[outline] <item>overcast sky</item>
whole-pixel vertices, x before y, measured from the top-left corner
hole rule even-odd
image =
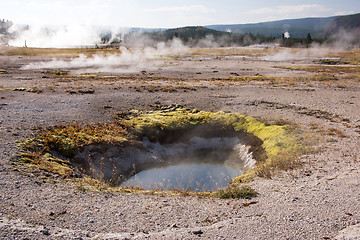
[[[184,0],[1,0],[0,7],[0,18],[9,19],[15,23],[35,25],[67,25],[78,24],[101,25],[120,27],[142,27],[165,28],[200,25],[223,24],[231,24],[252,23],[265,21],[309,17],[323,17],[356,13],[360,13],[360,0],[320,0],[316,1],[302,0]]]

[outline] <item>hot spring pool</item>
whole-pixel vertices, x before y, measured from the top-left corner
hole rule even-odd
[[[203,164],[188,164],[186,165],[179,165],[156,168],[142,171],[133,176],[129,179],[121,184],[121,187],[137,186],[148,190],[153,189],[171,190],[176,189],[182,190],[187,189],[198,192],[201,191],[213,191],[228,186],[230,180],[234,177],[240,175],[243,171],[221,165]]]

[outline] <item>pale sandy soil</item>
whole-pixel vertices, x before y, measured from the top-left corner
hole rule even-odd
[[[144,67],[144,73],[97,73],[113,77],[104,80],[82,78],[66,81],[60,77],[45,73],[43,69],[23,70],[19,68],[31,62],[50,60],[32,57],[0,56],[0,68],[8,72],[0,75],[0,202],[0,238],[5,239],[208,239],[335,239],[359,239],[359,228],[354,226],[360,222],[360,85],[355,84],[339,87],[335,84],[299,84],[283,86],[253,82],[240,84],[219,83],[212,79],[237,75],[303,76],[309,73],[277,69],[273,66],[311,64],[314,59],[286,62],[272,62],[250,57],[239,56],[197,59],[169,60]],[[224,200],[212,198],[180,197],[151,195],[81,191],[73,184],[53,176],[44,179],[36,171],[25,173],[13,171],[10,162],[17,152],[17,141],[32,137],[34,127],[76,122],[111,122],[114,113],[125,112],[131,109],[152,110],[158,105],[180,104],[186,107],[210,111],[230,111],[268,119],[283,119],[297,124],[300,129],[321,132],[318,140],[318,134],[311,135],[319,149],[316,153],[302,156],[303,167],[298,170],[279,174],[272,179],[259,178],[249,184],[260,193],[251,200],[238,199]],[[148,92],[148,86],[175,85],[176,92]],[[346,137],[327,135],[327,129],[341,130]],[[42,92],[14,91],[14,88],[36,88]],[[353,225],[351,231],[339,232]]]

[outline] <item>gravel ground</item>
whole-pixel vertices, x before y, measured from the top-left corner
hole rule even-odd
[[[283,62],[271,62],[253,59],[230,57],[220,59],[214,58],[197,61],[189,59],[176,61],[176,66],[170,64],[166,67],[146,69],[142,74],[108,73],[116,77],[106,81],[97,79],[79,78],[69,81],[59,76],[54,76],[40,69],[24,70],[19,68],[29,63],[49,60],[35,57],[0,57],[0,68],[6,70],[7,74],[0,74],[0,140],[0,238],[7,239],[228,239],[360,239],[359,225],[360,221],[360,143],[360,85],[351,85],[341,88],[331,85],[299,85],[288,87],[276,87],[272,85],[245,84],[215,84],[210,81],[197,81],[193,79],[212,79],[233,74],[248,75],[256,74],[267,75],[297,76],[305,73],[276,69],[272,66],[291,64]],[[17,152],[17,141],[31,137],[34,132],[33,128],[51,126],[62,123],[81,122],[111,122],[114,113],[136,109],[151,110],[156,105],[180,104],[186,107],[210,111],[228,111],[241,113],[256,117],[286,120],[296,124],[302,129],[328,130],[335,129],[342,131],[345,136],[322,134],[318,142],[319,152],[301,157],[305,165],[298,170],[282,173],[271,179],[259,178],[249,184],[260,194],[251,200],[239,199],[226,200],[211,198],[206,198],[82,191],[73,182],[60,179],[55,176],[44,178],[35,170],[31,172],[15,172],[10,162]],[[149,81],[140,80],[150,77],[185,78],[175,92],[149,92],[145,87],[156,84],[175,85],[166,79]],[[18,88],[35,88],[43,90],[37,93]],[[295,62],[295,64],[308,64],[313,60]],[[187,91],[183,86],[195,88]]]

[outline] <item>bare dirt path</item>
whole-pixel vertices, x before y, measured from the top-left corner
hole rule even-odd
[[[244,83],[240,84],[217,84],[213,79],[237,75],[269,75],[300,76],[307,73],[272,68],[276,65],[286,65],[291,63],[267,61],[235,57],[222,58],[173,60],[166,65],[149,69],[141,74],[100,73],[112,78],[75,78],[70,81],[65,77],[53,75],[40,69],[24,70],[19,69],[30,62],[46,60],[32,57],[0,57],[0,67],[8,72],[0,75],[0,234],[3,239],[200,239],[334,239],[338,234],[340,239],[348,239],[350,232],[338,233],[347,227],[360,223],[360,140],[360,86],[352,83],[345,87],[324,84],[277,86],[273,84]],[[318,142],[319,150],[314,154],[303,156],[304,167],[295,171],[280,174],[272,179],[257,179],[249,184],[261,194],[252,200],[236,199],[224,200],[211,198],[181,197],[81,191],[77,186],[54,176],[43,178],[36,172],[26,173],[14,171],[10,163],[16,152],[16,141],[31,137],[34,128],[74,122],[110,122],[114,113],[135,109],[152,110],[155,105],[181,104],[185,107],[211,111],[228,111],[241,113],[256,117],[286,120],[296,124],[302,129],[312,129],[320,133],[320,141],[314,136],[314,141]],[[175,91],[152,91],[153,86],[175,86]],[[167,78],[181,78],[181,84],[175,83]],[[351,233],[360,231],[354,226]]]

